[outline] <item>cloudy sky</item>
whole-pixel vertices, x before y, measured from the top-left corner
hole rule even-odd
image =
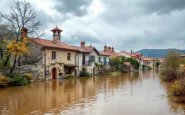
[[[148,49],[152,48],[156,49],[163,48],[174,48],[185,49],[185,0],[29,0],[35,9],[37,13],[37,19],[41,21],[42,24],[41,29],[45,31],[45,36],[42,37],[45,39],[52,39],[52,33],[49,31],[53,28],[57,26],[63,30],[62,37],[62,41],[74,45],[79,45],[82,40],[86,41],[86,45],[91,45],[96,46],[100,50],[102,50],[105,43],[109,46],[114,46],[117,51],[124,50],[128,51],[132,50],[136,51],[142,49]],[[0,12],[7,13],[11,7],[9,6],[13,4],[14,0],[0,0]]]

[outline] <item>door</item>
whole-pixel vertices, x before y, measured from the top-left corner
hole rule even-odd
[[[104,65],[106,65],[106,57],[104,57]]]
[[[53,68],[52,71],[52,79],[56,79],[56,68]]]

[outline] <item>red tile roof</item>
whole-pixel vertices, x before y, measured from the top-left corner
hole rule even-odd
[[[111,59],[113,57],[121,57],[122,55],[116,52],[109,51],[105,52],[103,49],[101,52],[104,52],[110,55]]]
[[[84,49],[87,51],[89,51],[93,48],[95,47],[92,46],[86,46]]]
[[[99,51],[100,55],[103,55],[110,56],[110,54],[106,52],[102,51]]]
[[[56,26],[56,27],[51,30],[52,31],[58,31],[62,32],[64,30],[62,30]]]
[[[42,46],[48,47],[61,49],[70,50],[77,51],[81,52],[88,53],[87,51],[82,48],[74,46],[69,45],[64,43],[65,42],[61,42],[59,45],[54,43],[53,41],[39,38],[33,38],[29,37],[30,40]]]
[[[151,61],[151,59],[149,58],[142,57],[142,60],[147,61]]]
[[[122,52],[123,53],[129,56],[131,56],[135,58],[140,57],[143,55],[140,53],[132,53],[132,54],[129,52],[124,52],[126,51]]]
[[[160,58],[158,59],[160,63],[163,63],[164,61],[164,59],[162,58]]]
[[[184,57],[185,57],[185,54],[182,54],[179,56]]]
[[[132,64],[129,62],[124,62],[124,65],[129,66]]]

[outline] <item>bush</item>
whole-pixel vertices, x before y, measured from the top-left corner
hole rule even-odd
[[[4,63],[5,65],[6,59],[7,58],[2,58],[4,59],[0,59],[0,68],[3,67]],[[8,60],[8,62],[6,66],[8,66],[9,68],[10,64],[10,60]]]
[[[164,76],[161,76],[161,79],[165,81],[172,81],[177,79],[178,74],[176,70],[170,67],[167,68],[162,70],[161,74]]]
[[[116,76],[121,74],[122,73],[118,71],[116,72],[110,72],[109,74],[113,76]]]
[[[0,72],[0,87],[8,87],[10,85],[11,79],[7,77],[3,76]]]
[[[28,84],[27,78],[26,80],[23,76],[15,76],[17,77],[13,78],[12,79],[11,85],[13,86],[17,86],[26,85]]]
[[[118,57],[113,57],[115,58],[111,58],[110,61],[110,65],[116,67],[117,71],[118,70],[121,62],[121,59]]]
[[[77,76],[71,75],[67,75],[69,76],[65,76],[64,79],[68,79],[79,78]]]
[[[86,70],[82,70],[80,73],[80,76],[83,77],[89,77],[90,75]]]
[[[134,59],[132,58],[128,58],[124,61],[126,62],[130,62],[133,66],[134,64],[135,69],[139,69],[140,65],[140,63]]]
[[[6,76],[10,78],[14,78],[18,76],[22,76],[20,74],[14,73],[8,73],[8,72],[4,74]]]
[[[177,70],[180,66],[181,60],[180,56],[180,52],[179,52],[175,50],[170,50],[172,51],[169,51],[165,57],[165,60],[163,64],[163,67],[166,68],[170,67],[174,69],[175,70]]]
[[[13,86],[17,86],[26,85],[28,84],[28,80],[26,78],[19,74],[13,73],[5,73],[5,77],[6,76],[10,78],[12,79],[10,80],[12,80],[10,84]]]
[[[26,78],[29,83],[30,83],[31,80],[33,80],[33,74],[32,73],[28,73],[22,76],[25,78]]]
[[[171,90],[170,91],[171,95],[176,96],[184,96],[185,94],[185,82],[184,84],[185,80],[176,80],[172,85]]]

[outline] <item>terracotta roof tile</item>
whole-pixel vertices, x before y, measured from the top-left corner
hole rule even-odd
[[[147,61],[151,61],[151,59],[150,58],[142,57],[142,60]]]
[[[129,66],[132,64],[129,62],[124,62],[124,65]]]
[[[58,31],[62,32],[64,30],[62,30],[56,26],[56,27],[51,30],[52,31]]]
[[[163,63],[164,61],[164,59],[162,58],[157,59],[159,60],[159,62]]]
[[[182,54],[179,56],[184,57],[185,57],[185,54]]]
[[[106,52],[102,51],[99,51],[100,55],[103,55],[110,56],[110,54]]]
[[[92,46],[87,46],[84,48],[87,52],[88,51],[94,47]]]
[[[89,53],[87,51],[79,47],[73,46],[66,44],[63,42],[62,41],[59,45],[54,43],[53,41],[39,38],[33,38],[29,37],[29,39],[38,44],[42,46],[56,48],[70,50],[79,51],[80,52]]]

